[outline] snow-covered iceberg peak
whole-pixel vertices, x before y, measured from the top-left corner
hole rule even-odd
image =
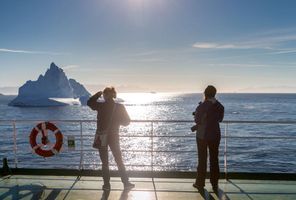
[[[66,75],[62,69],[58,67],[53,63],[51,63],[50,67],[46,72],[44,76],[40,75],[37,81],[27,81],[23,86],[19,88],[19,92],[18,96],[21,97],[48,98],[72,98],[74,97],[73,93],[73,89],[70,84]]]
[[[38,79],[35,81],[28,80],[24,85],[19,88],[19,95],[8,105],[17,106],[46,106],[51,105],[52,98],[78,98],[87,96],[88,97],[90,96],[89,92],[84,88],[85,87],[73,79],[69,80],[64,71],[60,68],[54,63],[51,63],[50,67],[44,75],[40,75]],[[53,105],[60,104],[54,101]]]

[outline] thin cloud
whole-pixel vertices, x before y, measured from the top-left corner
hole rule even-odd
[[[32,51],[26,50],[12,49],[0,48],[0,52],[13,53],[17,53],[30,54],[34,54],[49,55],[67,55],[67,53],[55,52],[39,51]]]
[[[271,68],[286,67],[284,68],[294,70],[296,67],[295,63],[274,63],[270,64],[252,63],[248,64],[248,63],[216,63],[212,63],[210,64],[206,64],[207,66],[220,67],[224,67],[241,68]]]
[[[278,86],[270,86],[254,87],[250,87],[239,89],[238,92],[242,92],[259,93],[295,93],[296,89],[296,87],[295,86],[285,85],[280,85]]]
[[[269,54],[279,55],[280,54],[292,54],[296,53],[296,49],[284,49],[274,52],[270,52]]]
[[[235,63],[218,63],[216,64],[208,64],[208,66],[213,66],[228,67],[241,67],[245,68],[256,67],[270,67],[273,65],[263,64],[251,64]]]
[[[206,49],[248,49],[259,48],[259,46],[258,45],[244,44],[226,44],[210,43],[198,43],[200,42],[193,44],[194,49],[195,48]],[[268,47],[264,47],[265,50]]]
[[[259,40],[255,41],[246,41],[234,43],[200,43],[198,42],[194,44],[193,45],[194,48],[207,49],[266,49],[271,50],[272,48],[272,43],[274,46],[274,40],[273,42],[264,40],[260,41]]]
[[[130,56],[136,57],[149,56],[153,55],[157,55],[159,52],[160,51],[152,50],[151,51],[147,51],[133,54]]]
[[[280,30],[277,32],[268,32],[260,34],[261,35],[250,36],[247,38],[239,40],[226,42],[216,42],[212,41],[206,42],[197,42],[192,45],[193,48],[204,49],[226,49],[224,50],[231,49],[261,49],[279,52],[276,54],[287,53],[293,53],[295,52],[294,48],[293,51],[284,48],[284,47],[286,43],[296,41],[296,37],[295,30],[294,30],[289,33],[286,32],[286,30],[281,32]]]
[[[194,49],[195,48],[208,49],[218,48],[219,46],[219,44],[215,43],[198,43],[200,42],[193,44]]]
[[[164,57],[160,55],[164,54],[168,54],[168,50],[151,50],[149,51],[139,52],[128,55],[126,59],[123,61],[130,62],[148,63],[163,63],[168,62],[168,60],[161,57]]]
[[[146,63],[164,63],[168,62],[168,60],[159,58],[144,58],[140,59],[126,59],[125,61],[129,62],[133,62]]]

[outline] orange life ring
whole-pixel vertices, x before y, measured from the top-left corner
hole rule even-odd
[[[63,144],[63,136],[61,132],[53,123],[47,122],[44,122],[37,124],[37,126],[32,129],[30,136],[30,143],[32,148],[35,153],[41,156],[46,157],[50,157],[54,155],[59,153]],[[50,143],[48,139],[48,134],[47,130],[49,130],[53,132],[55,134],[56,142],[52,148],[48,150],[45,150],[41,148]],[[42,135],[41,142],[39,145],[36,140],[37,136],[41,131]]]

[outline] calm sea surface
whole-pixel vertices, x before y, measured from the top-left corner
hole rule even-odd
[[[28,141],[29,134],[38,121],[43,120],[96,120],[96,113],[85,106],[74,106],[31,108],[10,107],[6,104],[12,99],[8,97],[0,97],[0,120],[36,120],[36,122],[24,122],[16,124],[17,147],[16,158],[13,149],[13,128],[12,123],[0,122],[0,158],[8,157],[10,165],[14,166],[15,159],[18,167],[51,168],[73,168],[77,169],[80,163],[80,151],[83,150],[83,158],[82,167],[88,169],[98,169],[100,162],[98,154],[91,146],[96,127],[95,122],[83,123],[81,127],[79,123],[72,123],[58,122],[57,125],[64,134],[64,143],[62,151],[59,155],[46,159],[33,154]],[[195,134],[190,132],[190,128],[194,123],[161,123],[137,122],[121,129],[123,157],[129,170],[150,170],[152,162],[155,170],[188,170],[192,171],[196,170],[197,160]],[[227,157],[227,171],[256,172],[296,172],[296,124],[249,124],[238,123],[234,124],[228,124],[226,145]],[[278,121],[296,121],[296,94],[221,94],[217,97],[225,107],[225,120]],[[133,120],[193,120],[192,113],[202,98],[201,94],[122,93],[118,95]],[[223,136],[220,147],[220,165],[223,172],[224,164],[225,139]],[[67,145],[68,137],[75,135],[75,149],[69,149]],[[223,135],[225,132],[226,124],[222,122],[221,127]],[[82,128],[83,136],[82,141],[80,135],[80,127]],[[149,136],[154,133],[153,141]],[[111,164],[115,164],[111,155]],[[154,151],[153,155],[150,151],[152,147]]]

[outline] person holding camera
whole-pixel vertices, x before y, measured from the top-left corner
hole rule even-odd
[[[110,147],[115,160],[117,164],[121,179],[124,185],[124,189],[130,189],[136,186],[128,181],[130,180],[127,175],[120,148],[119,135],[119,129],[120,125],[127,126],[130,122],[130,118],[124,106],[124,105],[116,103],[114,100],[116,97],[116,90],[112,87],[107,87],[102,91],[104,92],[100,91],[88,99],[87,105],[93,110],[97,111],[97,129],[94,140],[93,147],[99,150],[100,158],[102,162],[102,173],[104,184],[102,189],[107,191],[111,189],[110,182],[109,166],[108,155],[108,147]],[[98,98],[100,98],[103,93],[104,102],[97,102]]]
[[[221,138],[221,132],[219,122],[222,122],[224,115],[224,108],[222,104],[215,98],[216,93],[216,89],[213,85],[208,85],[204,92],[204,101],[199,103],[197,107],[195,112],[193,113],[195,120],[196,125],[190,128],[192,131],[196,131],[196,137],[198,154],[198,158],[197,177],[193,187],[197,188],[200,192],[204,191],[205,182],[207,167],[207,152],[209,149],[210,171],[210,181],[214,192],[218,192],[218,183],[220,171],[219,168],[219,162],[218,158],[219,154],[219,146]]]

